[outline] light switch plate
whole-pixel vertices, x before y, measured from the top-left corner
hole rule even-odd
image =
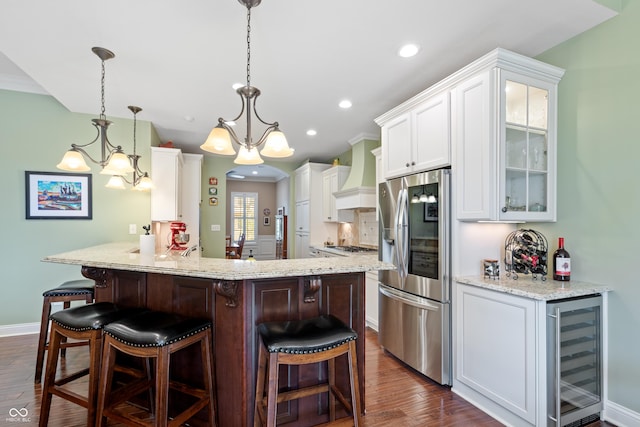
[[[219,224],[215,224],[211,225],[211,231],[221,231],[221,228]]]

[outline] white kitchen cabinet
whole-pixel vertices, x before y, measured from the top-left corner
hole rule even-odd
[[[183,153],[183,159],[181,197],[182,219],[187,225],[187,231],[191,237],[189,245],[199,245],[200,227],[200,209],[202,198],[201,193],[202,169],[203,155]]]
[[[556,148],[557,86],[564,70],[500,49],[470,65],[460,73],[464,77],[452,91],[452,105],[453,117],[452,138],[455,148],[454,168],[457,176],[455,183],[456,215],[459,220],[484,221],[556,221]]]
[[[310,245],[310,234],[307,232],[295,232],[295,258],[308,258],[310,255],[309,249]]]
[[[336,236],[336,231],[335,224],[327,223],[323,222],[323,199],[322,192],[323,188],[322,177],[322,172],[331,166],[327,164],[312,163],[308,162],[295,170],[295,193],[296,197],[295,222],[295,241],[294,245],[296,258],[308,257],[308,247],[311,245],[321,245],[328,237]],[[328,228],[329,224],[334,228]]]
[[[524,425],[523,420],[532,425],[536,425],[537,411],[546,394],[541,390],[542,398],[538,400],[538,382],[545,374],[537,370],[540,364],[544,365],[544,347],[542,343],[544,332],[540,322],[544,322],[544,303],[536,304],[535,300],[458,283],[455,284],[454,314],[455,318],[454,337],[454,389],[473,402],[481,398],[480,404],[486,409],[491,409],[491,405],[497,405],[500,420],[513,425]],[[537,312],[542,305],[542,314]]]
[[[367,271],[365,277],[365,319],[366,325],[378,332],[378,276],[378,271]]]
[[[151,176],[155,187],[151,190],[151,221],[171,221],[182,220],[182,179],[183,157],[180,149],[151,147]]]
[[[309,212],[309,203],[310,205],[309,199],[305,201],[297,202],[296,205],[296,232],[309,232],[309,221],[310,217]]]
[[[340,190],[348,177],[351,168],[348,166],[334,166],[322,172],[322,190],[323,202],[322,207],[323,217],[323,221],[328,222],[338,222],[338,212],[336,208],[336,200],[334,193]]]
[[[381,126],[382,142],[382,161],[383,175],[386,179],[409,174],[449,166],[451,161],[450,152],[450,96],[448,91],[433,94],[423,93],[413,98],[375,120]]]

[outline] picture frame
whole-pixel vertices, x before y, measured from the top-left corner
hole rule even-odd
[[[278,207],[277,209],[277,213],[275,214],[280,215],[284,215],[285,213],[285,208],[283,205],[282,207]]]
[[[266,226],[270,226],[270,217],[264,217],[263,220],[263,225]]]
[[[209,200],[209,205],[212,206],[217,206],[218,204],[218,198],[216,197],[210,197]]]
[[[92,219],[92,174],[25,171],[25,219]]]
[[[209,185],[213,186],[214,185],[218,185],[218,181],[216,177],[209,177]]]
[[[436,202],[434,203],[424,203],[424,222],[437,221],[438,221],[438,203]]]
[[[216,196],[218,194],[217,187],[210,187],[209,190],[209,195],[212,196]]]

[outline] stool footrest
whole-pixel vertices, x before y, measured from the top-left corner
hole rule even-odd
[[[86,368],[81,370],[62,378],[57,379],[54,383],[56,386],[60,386],[76,380],[77,379],[85,376],[89,374],[89,368]]]

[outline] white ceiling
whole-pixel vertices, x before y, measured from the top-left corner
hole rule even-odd
[[[263,92],[257,103],[259,115],[267,121],[278,121],[296,151],[294,160],[326,161],[349,149],[348,141],[363,133],[377,135],[379,130],[373,119],[498,46],[532,57],[616,15],[613,11],[589,0],[266,0],[252,10],[251,83]],[[238,114],[242,105],[231,84],[246,82],[246,10],[237,0],[113,0],[105,2],[90,0],[3,0],[0,15],[0,88],[49,93],[72,112],[100,114],[100,60],[90,50],[94,45],[112,50],[117,57],[106,62],[106,117],[132,117],[127,105],[137,105],[143,108],[137,119],[152,121],[162,141],[173,140],[175,145],[188,152],[196,152],[220,116],[230,120]],[[395,53],[407,41],[421,45],[419,55],[406,60]],[[345,97],[353,102],[351,110],[340,110],[337,103]],[[309,127],[318,130],[315,137],[305,135]],[[254,139],[261,129],[253,129]]]

